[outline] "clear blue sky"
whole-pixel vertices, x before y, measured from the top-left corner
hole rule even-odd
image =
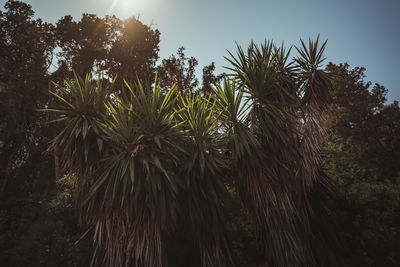
[[[389,90],[388,101],[400,100],[400,73],[399,69],[400,57],[398,48],[400,43],[400,0],[303,0],[157,0],[26,0],[33,8],[37,16],[46,21],[54,22],[68,13],[76,19],[80,19],[82,13],[92,13],[102,16],[108,13],[123,18],[140,14],[141,21],[146,24],[152,24],[161,31],[160,57],[164,58],[176,52],[179,46],[185,46],[187,55],[196,57],[199,62],[198,73],[201,73],[201,68],[214,60],[218,72],[222,72],[226,62],[223,57],[227,55],[226,49],[234,51],[235,41],[245,47],[252,39],[258,43],[270,38],[279,43],[283,41],[288,45],[299,44],[299,38],[307,39],[316,37],[319,32],[322,39],[328,39],[327,49],[325,55],[328,61],[336,63],[348,62],[351,67],[358,66],[366,67],[367,80],[384,85]],[[0,0],[2,7],[6,0]]]

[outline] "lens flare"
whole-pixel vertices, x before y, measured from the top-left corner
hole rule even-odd
[[[145,3],[149,1],[150,0],[112,0],[112,2],[109,7],[107,13],[108,14],[109,14],[117,9],[126,10],[124,11],[134,9],[138,11],[145,8],[145,6],[148,6],[148,3]]]
[[[109,8],[108,9],[107,14],[111,13],[112,12],[119,1],[120,0],[113,0]]]

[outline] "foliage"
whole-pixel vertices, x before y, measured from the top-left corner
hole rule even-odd
[[[163,236],[174,232],[178,221],[188,228],[197,242],[202,266],[216,266],[227,265],[232,261],[226,231],[224,208],[230,197],[228,187],[237,192],[245,207],[253,217],[256,230],[267,261],[273,266],[309,266],[313,264],[310,246],[311,232],[309,218],[308,192],[318,178],[317,171],[319,162],[317,152],[320,139],[323,135],[322,124],[324,108],[327,104],[330,86],[324,72],[318,69],[322,61],[321,57],[325,44],[318,48],[318,39],[299,49],[301,57],[286,65],[288,56],[283,47],[277,49],[272,42],[258,47],[251,43],[246,56],[239,46],[237,58],[228,59],[234,67],[236,83],[226,79],[223,88],[218,86],[215,93],[206,98],[190,94],[174,86],[163,97],[160,84],[156,80],[152,89],[144,89],[139,80],[133,87],[127,83],[128,90],[120,97],[110,95],[111,89],[103,85],[103,80],[91,81],[88,76],[84,80],[77,77],[55,95],[60,101],[61,107],[47,110],[59,114],[57,121],[65,121],[64,127],[49,148],[61,147],[66,168],[76,173],[79,183],[78,190],[81,196],[81,214],[93,229],[95,250],[93,264],[121,265],[130,264],[150,266],[163,264]],[[248,114],[244,113],[245,107],[242,102],[244,91],[249,95]],[[290,66],[296,62],[298,69]],[[179,57],[184,60],[183,51]]]
[[[2,203],[2,209],[0,217],[0,249],[1,247],[0,259],[3,266],[53,266],[57,265],[66,266],[87,266],[90,262],[91,245],[89,240],[81,235],[82,229],[78,228],[76,222],[77,218],[77,214],[76,210],[71,208],[73,204],[73,189],[71,184],[73,179],[71,176],[65,176],[58,181],[59,194],[55,195],[47,201],[36,201],[32,198],[8,199]]]
[[[346,198],[350,205],[343,211],[348,219],[346,221],[353,230],[346,234],[346,239],[349,243],[354,245],[352,254],[349,258],[354,262],[352,266],[375,266],[379,265],[392,266],[396,266],[400,263],[399,252],[399,242],[400,232],[398,226],[400,222],[400,218],[399,214],[400,208],[399,203],[400,189],[399,185],[393,185],[385,183],[374,183],[362,182],[358,184],[352,184],[346,191],[347,195]]]
[[[220,83],[223,78],[224,74],[215,75],[214,73],[215,69],[215,64],[213,61],[210,65],[203,67],[202,74],[202,87],[198,90],[205,96],[206,96],[213,93],[212,85],[213,86],[214,86]]]
[[[0,12],[0,180],[1,216],[0,241],[1,251],[0,256],[2,264],[8,266],[40,266],[47,265],[86,266],[90,264],[89,260],[90,242],[86,239],[90,233],[75,245],[76,240],[81,239],[82,229],[76,226],[78,212],[67,196],[69,191],[63,191],[56,183],[56,178],[63,176],[59,168],[57,172],[58,156],[57,148],[51,153],[43,153],[58,129],[56,125],[49,127],[48,122],[55,117],[51,114],[37,112],[37,108],[43,108],[53,104],[55,99],[48,94],[51,79],[61,84],[66,77],[72,77],[72,67],[78,67],[77,71],[84,72],[92,68],[97,71],[104,66],[104,53],[110,46],[110,37],[108,31],[115,32],[109,24],[114,23],[111,18],[100,19],[93,15],[86,14],[79,23],[62,21],[67,29],[62,29],[34,18],[34,13],[30,5],[19,1],[9,1],[5,2],[5,9]],[[57,47],[61,48],[60,63],[56,72],[50,74]],[[105,21],[106,24],[97,35],[92,32]],[[151,57],[157,58],[158,40]],[[149,66],[156,62],[149,59]],[[146,64],[143,61],[137,64]],[[79,68],[84,66],[87,70]]]
[[[318,41],[302,42],[297,48],[298,58],[290,59],[290,52],[269,42],[258,46],[254,44],[230,54],[231,77],[214,76],[215,64],[203,68],[203,83],[199,87],[195,76],[196,58],[185,56],[183,48],[156,67],[160,32],[134,18],[123,20],[108,16],[102,18],[86,13],[77,21],[66,15],[54,25],[35,19],[33,9],[25,3],[9,0],[0,14],[0,178],[2,191],[0,209],[0,262],[6,266],[87,266],[91,264],[106,265],[125,262],[134,265],[204,266],[394,266],[400,265],[399,240],[399,110],[398,102],[386,104],[386,90],[382,85],[365,82],[365,69],[331,64],[322,70],[324,44],[319,48]],[[35,112],[39,108],[53,108],[52,112]],[[53,140],[48,151],[43,153],[49,141]],[[153,82],[156,69],[159,80]],[[129,82],[123,88],[123,77]],[[60,123],[47,125],[53,119]]]
[[[135,81],[138,77],[144,80],[150,80],[154,76],[155,68],[155,64],[158,58],[160,32],[159,31],[141,23],[137,18],[133,17],[123,20],[118,19],[114,16],[107,16],[100,18],[92,14],[83,14],[81,20],[76,22],[71,16],[65,16],[57,22],[55,31],[57,39],[57,45],[61,50],[58,54],[60,68],[64,64],[68,66],[70,74],[73,70],[80,75],[103,72],[112,77],[117,74],[129,81]],[[123,84],[122,80],[117,82],[120,86]],[[69,75],[64,78],[73,76]]]
[[[92,14],[83,14],[81,20],[77,22],[73,21],[72,16],[65,16],[57,22],[55,32],[57,44],[61,51],[57,54],[59,61],[67,64],[70,70],[74,70],[79,74],[84,75],[93,71],[101,71],[104,67],[105,61],[114,41],[118,37],[115,29],[120,21],[115,17],[106,16],[105,18],[99,18]]]
[[[157,69],[160,81],[161,87],[165,90],[176,84],[178,92],[183,95],[187,94],[188,92],[193,90],[198,85],[198,81],[195,75],[195,68],[198,64],[198,61],[193,57],[187,58],[184,53],[185,47],[180,47],[177,52],[177,56],[172,55],[167,59],[163,59],[161,65]]]
[[[387,91],[383,86],[376,84],[369,90],[371,83],[363,81],[365,69],[356,67],[350,71],[348,64],[335,65],[330,63],[326,69],[331,73],[333,86],[332,103],[328,120],[328,138],[322,151],[324,171],[338,183],[339,190],[329,203],[328,208],[331,220],[336,221],[336,234],[342,238],[342,253],[343,261],[346,266],[395,266],[399,265],[398,236],[399,231],[398,205],[399,159],[397,155],[399,147],[398,136],[398,126],[400,111],[397,102],[387,105],[385,96]]]
[[[309,217],[308,192],[312,187],[314,181],[318,179],[318,154],[319,142],[323,135],[323,114],[331,87],[325,73],[319,69],[325,44],[318,48],[318,37],[315,42],[309,41],[308,48],[302,40],[302,48],[297,48],[301,56],[293,62],[287,62],[290,51],[286,52],[283,46],[278,48],[271,42],[267,42],[259,47],[251,43],[246,52],[239,46],[236,58],[232,53],[228,61],[233,65],[229,69],[235,72],[235,77],[248,95],[252,103],[247,120],[253,137],[249,139],[248,133],[238,132],[241,136],[240,144],[249,147],[243,151],[232,150],[236,169],[239,193],[254,219],[255,226],[268,262],[273,266],[308,266],[313,265],[310,246],[312,232],[309,226]],[[240,147],[236,138],[234,147]],[[304,123],[300,128],[302,119]]]
[[[369,88],[371,84],[363,81],[365,68],[355,68],[349,71],[349,64],[340,65],[328,64],[327,69],[333,76],[333,84],[334,88],[333,101],[331,108],[332,113],[329,118],[328,123],[331,133],[331,137],[330,142],[336,143],[338,142],[348,147],[344,152],[349,153],[351,150],[353,159],[347,163],[354,163],[362,169],[364,173],[358,173],[357,179],[370,180],[389,180],[394,183],[396,180],[400,171],[400,158],[398,153],[398,149],[400,145],[400,127],[399,122],[400,110],[397,101],[389,105],[385,105],[387,90],[382,86],[376,83],[370,91]],[[338,160],[340,155],[334,156]]]
[[[4,194],[9,183],[17,182],[11,178],[26,165],[35,161],[35,156],[41,153],[44,147],[40,147],[42,140],[40,125],[42,115],[34,111],[46,102],[47,98],[48,81],[47,70],[49,63],[52,49],[54,45],[51,33],[52,25],[43,22],[39,19],[33,20],[33,12],[27,4],[15,1],[8,1],[5,6],[7,10],[0,13],[0,98],[0,139],[3,144],[0,149],[0,164],[1,184],[0,195]],[[36,170],[40,173],[40,164]],[[25,177],[18,177],[25,180]]]
[[[104,70],[106,70],[107,74],[112,77],[117,74],[121,76],[121,80],[117,81],[121,87],[123,84],[122,77],[129,82],[134,82],[139,78],[143,83],[148,81],[151,82],[154,76],[156,69],[155,65],[159,57],[158,56],[160,37],[160,33],[158,30],[144,24],[134,17],[132,17],[127,19],[120,21],[117,27],[113,29],[114,33],[116,31],[117,36],[110,50]]]

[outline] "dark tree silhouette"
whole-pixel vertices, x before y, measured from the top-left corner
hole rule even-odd
[[[117,75],[121,78],[117,82],[117,86],[123,85],[122,78],[129,82],[133,82],[137,80],[137,78],[143,82],[152,82],[154,78],[156,61],[158,60],[158,56],[160,37],[160,32],[156,29],[152,29],[151,27],[144,24],[134,17],[130,18],[119,22],[117,29],[113,29],[117,31],[117,36],[110,49],[104,69],[111,78]]]
[[[203,67],[202,80],[202,87],[199,89],[201,93],[205,96],[210,94],[213,93],[212,87],[221,82],[224,76],[224,74],[220,74],[216,76],[214,73],[215,69],[215,64],[213,61],[210,65]]]
[[[56,25],[56,31],[57,45],[61,50],[58,54],[60,66],[65,62],[71,71],[73,70],[80,75],[84,75],[87,73],[98,72],[104,69],[104,65],[108,58],[107,57],[110,50],[117,37],[117,31],[120,21],[120,20],[113,16],[107,16],[103,18],[100,18],[92,14],[83,14],[81,20],[77,22],[73,21],[72,17],[68,15],[60,19]]]
[[[50,24],[44,23],[39,19],[33,20],[34,13],[30,5],[17,1],[8,1],[5,5],[5,12],[0,12],[0,121],[0,163],[1,183],[0,194],[5,193],[11,175],[32,159],[36,153],[41,153],[38,145],[43,145],[39,127],[41,115],[35,109],[42,107],[48,101],[48,85],[49,79],[47,72],[51,62],[54,43],[52,31],[54,27]]]
[[[175,84],[177,85],[177,90],[181,95],[185,95],[189,92],[192,92],[196,88],[198,84],[198,80],[195,75],[195,69],[199,62],[193,57],[188,58],[185,54],[185,47],[180,47],[177,52],[177,56],[172,55],[167,59],[163,59],[161,65],[157,69],[159,80],[162,88],[165,88],[165,90]]]

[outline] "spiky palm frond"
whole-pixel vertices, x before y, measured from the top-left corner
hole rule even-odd
[[[181,195],[182,202],[181,209],[184,219],[189,225],[197,244],[196,245],[200,250],[200,255],[202,266],[228,266],[232,265],[226,227],[227,215],[225,207],[229,196],[228,195],[225,178],[225,171],[228,170],[228,162],[226,156],[226,140],[223,134],[218,132],[219,128],[219,123],[218,118],[222,114],[215,106],[215,102],[210,98],[207,99],[189,94],[186,98],[181,98],[181,103],[179,115],[184,124],[186,131],[186,148],[189,153],[182,168],[182,175],[186,185]]]
[[[246,54],[240,46],[235,57],[231,52],[229,61],[233,66],[234,76],[244,87],[250,99],[251,108],[247,118],[251,132],[258,142],[252,149],[252,154],[236,155],[238,180],[240,194],[253,216],[257,231],[260,236],[260,242],[264,248],[268,262],[274,266],[310,266],[312,262],[312,255],[310,245],[312,237],[309,225],[309,210],[307,204],[307,193],[304,188],[307,177],[299,174],[305,166],[310,173],[317,173],[318,164],[306,165],[300,163],[312,161],[315,155],[305,155],[299,146],[298,138],[305,140],[305,133],[299,130],[304,127],[308,124],[301,125],[299,111],[303,106],[305,94],[300,91],[304,89],[304,73],[297,70],[310,66],[302,65],[292,66],[293,62],[287,63],[288,54],[281,48],[274,47],[271,41],[258,47],[251,43]],[[311,142],[314,137],[309,134],[309,145],[314,147],[309,149],[315,152],[317,145]],[[312,119],[319,115],[309,112]],[[323,53],[317,53],[318,57]],[[303,158],[309,156],[308,160]]]
[[[81,215],[94,230],[94,240],[95,250],[92,265],[128,266],[132,264],[140,266],[158,266],[162,264],[162,234],[174,228],[177,214],[177,192],[183,185],[177,172],[182,154],[187,153],[181,148],[184,141],[183,131],[175,118],[174,110],[176,99],[175,88],[171,89],[166,96],[161,95],[159,87],[156,82],[154,88],[143,88],[139,82],[134,88],[127,86],[130,94],[128,98],[110,97],[108,86],[103,84],[101,80],[93,81],[87,76],[84,81],[78,77],[54,94],[60,101],[60,108],[49,110],[59,114],[58,120],[65,121],[63,130],[53,141],[52,146],[56,145],[64,149],[63,157],[69,169],[77,173],[79,184]]]
[[[232,71],[236,74],[234,76],[249,95],[253,102],[261,101],[260,104],[264,104],[263,100],[268,100],[269,103],[279,103],[282,105],[293,103],[293,96],[290,91],[294,89],[282,86],[281,71],[285,69],[289,71],[291,66],[285,65],[287,55],[285,55],[285,51],[275,47],[273,42],[267,41],[259,47],[252,42],[251,43],[246,52],[238,45],[236,56],[229,52],[230,58],[225,57],[227,61],[231,63],[232,67],[227,67],[227,69]]]
[[[145,90],[139,82],[133,88],[127,84],[130,94],[130,102],[125,102],[121,99],[116,99],[115,103],[108,102],[107,106],[111,119],[107,125],[108,141],[112,143],[113,149],[103,160],[99,162],[88,194],[87,205],[88,223],[95,226],[95,240],[96,248],[100,253],[96,254],[109,266],[131,265],[140,266],[162,266],[162,249],[163,233],[171,231],[175,226],[178,209],[177,195],[183,184],[180,180],[176,170],[180,163],[181,154],[186,152],[181,148],[184,141],[182,131],[174,117],[174,108],[176,99],[175,88],[171,89],[165,97],[160,94],[160,88],[157,82],[152,90]]]
[[[258,239],[270,266],[312,266],[310,215],[308,193],[318,177],[318,148],[323,136],[323,119],[330,90],[328,77],[319,69],[325,44],[319,50],[318,39],[315,43],[310,41],[308,49],[302,41],[303,48],[298,49],[300,56],[293,62],[288,62],[290,52],[267,41],[259,47],[252,43],[246,52],[239,46],[237,54],[228,59],[234,72],[233,79],[225,79],[207,99],[195,95],[178,96],[174,86],[164,97],[158,84],[143,87],[139,82],[132,86],[127,85],[120,97],[110,95],[109,84],[101,80],[91,81],[88,76],[84,80],[77,77],[54,95],[60,100],[60,108],[49,110],[59,114],[58,121],[64,121],[64,128],[54,140],[50,148],[62,147],[65,167],[77,173],[79,184],[81,213],[94,231],[95,250],[92,265],[127,266],[160,266],[165,263],[164,236],[173,233],[179,222],[188,225],[199,249],[203,266],[227,266],[232,265],[226,231],[227,214],[225,208],[233,191],[238,194],[252,216]]]
[[[301,135],[299,150],[301,156],[298,168],[298,177],[304,182],[304,186],[309,188],[317,177],[318,173],[318,166],[320,161],[319,150],[320,144],[325,134],[325,119],[330,99],[330,92],[332,88],[328,75],[324,70],[320,69],[321,65],[324,60],[323,53],[325,49],[326,41],[319,48],[319,35],[315,41],[308,40],[308,47],[302,39],[301,42],[301,48],[296,47],[300,56],[294,59],[299,69],[299,86],[301,97],[301,108],[303,123],[303,131]]]
[[[65,82],[64,86],[55,85],[55,91],[51,93],[59,100],[59,104],[52,109],[45,109],[49,112],[54,112],[57,116],[54,122],[62,121],[64,126],[57,136],[52,140],[48,150],[59,150],[62,154],[62,165],[65,170],[76,174],[79,191],[78,194],[78,202],[87,191],[87,184],[83,182],[82,177],[92,176],[93,168],[93,164],[99,160],[106,149],[105,144],[106,134],[104,128],[104,123],[107,117],[104,102],[109,99],[113,83],[108,81],[99,76],[97,80],[93,80],[88,75],[83,79],[75,75],[74,79]]]
[[[49,148],[50,150],[57,146],[61,148],[63,152],[64,166],[65,169],[73,169],[77,171],[83,170],[85,164],[89,164],[98,159],[100,151],[103,149],[104,135],[103,127],[106,111],[103,103],[109,98],[113,84],[99,77],[96,81],[92,81],[89,75],[83,79],[75,75],[75,79],[65,83],[65,87],[55,84],[57,92],[51,92],[60,102],[59,106],[53,109],[47,109],[46,111],[54,112],[59,117],[54,121],[65,121],[65,127],[53,140]]]

